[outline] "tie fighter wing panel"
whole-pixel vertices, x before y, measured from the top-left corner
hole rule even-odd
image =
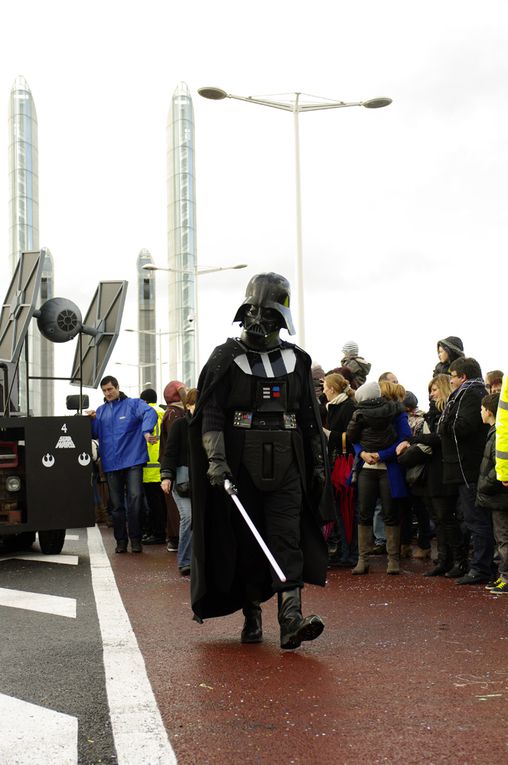
[[[71,374],[71,384],[79,385],[82,377],[82,386],[96,388],[101,380],[119,334],[128,283],[124,281],[106,281],[99,283],[83,322],[81,338],[81,359],[80,355],[80,343],[78,342]]]
[[[17,363],[30,323],[36,309],[35,302],[38,296],[41,282],[44,260],[39,250],[21,253],[0,312],[0,361],[8,363]]]

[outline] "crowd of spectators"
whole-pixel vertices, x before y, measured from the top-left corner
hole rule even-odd
[[[496,594],[508,592],[508,480],[503,483],[506,446],[496,448],[496,415],[505,416],[507,392],[502,399],[503,371],[494,369],[483,377],[479,361],[465,355],[460,337],[450,336],[436,342],[438,360],[428,383],[429,402],[421,409],[416,396],[398,381],[395,372],[383,372],[376,381],[368,378],[371,366],[360,354],[357,342],[349,341],[343,345],[341,366],[326,372],[317,363],[313,367],[315,391],[321,406],[322,420],[329,444],[328,455],[332,476],[343,468],[345,456],[350,455],[348,485],[353,495],[346,500],[335,481],[337,521],[328,538],[329,567],[351,567],[351,574],[368,574],[371,554],[385,554],[387,559],[386,574],[400,573],[400,558],[411,557],[430,560],[424,576],[444,576],[459,585],[483,585]]]

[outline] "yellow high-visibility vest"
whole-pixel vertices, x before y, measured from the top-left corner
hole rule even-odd
[[[149,459],[143,469],[143,483],[161,482],[160,471],[160,463],[159,459],[160,441],[161,424],[164,414],[164,410],[156,404],[152,404],[148,404],[153,407],[157,413],[158,420],[151,434],[157,437],[157,442],[152,444],[148,443],[147,444]]]
[[[497,479],[501,481],[508,482],[508,374],[504,374],[503,381],[496,419],[496,471]]]

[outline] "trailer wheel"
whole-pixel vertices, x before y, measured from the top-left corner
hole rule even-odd
[[[44,554],[60,554],[64,544],[66,531],[64,528],[60,530],[49,530],[39,531],[38,533],[41,550]]]

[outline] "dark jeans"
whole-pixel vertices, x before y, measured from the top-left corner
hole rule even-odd
[[[143,465],[137,465],[132,467],[106,473],[111,502],[114,536],[117,541],[137,540],[141,539],[141,525],[144,502],[144,496],[142,478]]]
[[[495,544],[494,539],[491,513],[487,509],[476,506],[476,484],[469,484],[469,488],[465,485],[460,486],[458,492],[458,504],[463,514],[464,522],[471,535],[472,549],[471,561],[469,569],[471,574],[484,576],[490,578],[495,570],[493,561]]]
[[[391,496],[388,478],[387,470],[381,469],[361,468],[358,477],[357,488],[359,525],[366,526],[372,526],[375,507],[379,496],[381,502],[383,519],[386,526],[398,526],[400,522],[400,502]]]

